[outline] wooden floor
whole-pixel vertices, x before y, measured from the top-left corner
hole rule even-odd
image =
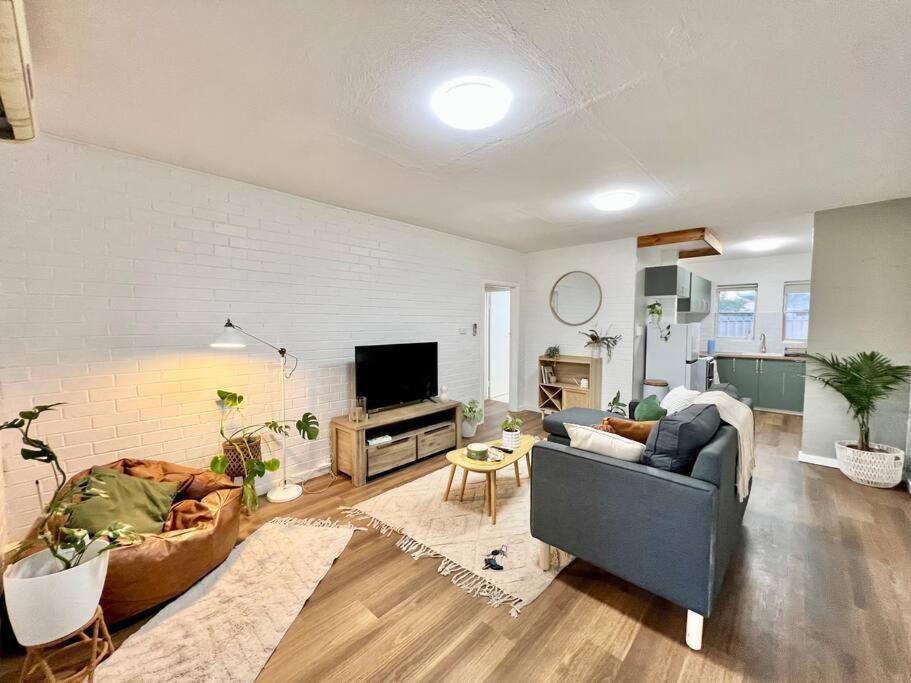
[[[757,412],[758,463],[752,496],[744,520],[744,541],[730,569],[715,612],[705,623],[704,650],[695,654],[684,645],[685,611],[579,560],[572,563],[540,597],[513,619],[505,608],[491,609],[483,600],[469,597],[436,572],[436,559],[414,560],[394,547],[396,538],[359,531],[293,623],[260,676],[260,681],[450,680],[454,681],[627,680],[887,681],[911,678],[911,496],[900,490],[878,490],[853,484],[836,470],[797,463],[801,418]],[[281,506],[264,503],[259,512],[244,524],[244,536],[272,516],[337,517],[339,506],[353,504],[446,464],[441,456],[355,489],[345,477],[324,491]],[[479,438],[495,438],[505,406],[493,404]],[[540,416],[526,413],[524,431],[542,434]],[[18,658],[0,664],[0,679],[17,670]],[[138,628],[139,622],[114,632],[116,643]],[[309,484],[321,489],[326,477]]]

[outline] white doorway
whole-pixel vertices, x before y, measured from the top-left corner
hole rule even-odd
[[[487,285],[485,289],[485,336],[484,341],[485,377],[484,396],[485,400],[506,403],[510,403],[511,369],[511,343],[512,293],[510,288]]]

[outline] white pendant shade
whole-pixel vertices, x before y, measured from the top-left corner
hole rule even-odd
[[[242,335],[233,327],[229,326],[225,326],[217,338],[210,343],[211,348],[224,349],[234,349],[245,348],[246,344]]]

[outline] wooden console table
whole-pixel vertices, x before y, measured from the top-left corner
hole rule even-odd
[[[332,472],[350,475],[354,487],[364,485],[368,478],[390,470],[461,446],[462,403],[458,401],[426,402],[371,414],[365,421],[354,422],[343,416],[333,417],[330,423],[330,438],[332,453]],[[391,436],[392,441],[374,446],[367,446],[367,439],[384,434]]]

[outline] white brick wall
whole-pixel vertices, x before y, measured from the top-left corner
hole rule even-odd
[[[584,348],[585,340],[578,332],[597,326],[603,332],[609,328],[611,334],[621,333],[622,339],[612,355],[612,360],[603,359],[602,390],[602,408],[620,389],[623,401],[628,402],[632,392],[634,312],[637,253],[634,237],[612,241],[526,254],[526,284],[522,305],[522,318],[524,349],[522,406],[530,408],[537,408],[537,359],[549,345],[559,345],[564,355],[589,355],[591,351]],[[586,271],[595,277],[602,289],[602,303],[599,311],[591,322],[581,326],[564,325],[552,315],[549,304],[551,289],[558,278],[572,270]]]
[[[279,341],[302,359],[287,387],[289,413],[311,409],[323,422],[346,411],[355,344],[434,340],[440,343],[440,380],[456,399],[480,395],[480,339],[457,332],[481,320],[482,280],[523,281],[525,259],[516,252],[211,176],[44,136],[35,144],[0,147],[0,389],[6,415],[37,403],[64,401],[68,404],[48,419],[41,418],[38,434],[54,445],[70,472],[124,456],[158,458],[204,466],[218,447],[216,388],[237,389],[247,396],[252,421],[278,415],[276,371],[272,352],[252,344],[244,353],[216,352],[207,346],[228,316],[263,338]],[[18,458],[18,444],[6,437],[3,444],[10,537],[23,533],[39,508],[33,480],[49,481],[47,466],[31,466]],[[328,441],[323,438],[312,444],[290,439],[289,471],[301,477],[328,467]]]

